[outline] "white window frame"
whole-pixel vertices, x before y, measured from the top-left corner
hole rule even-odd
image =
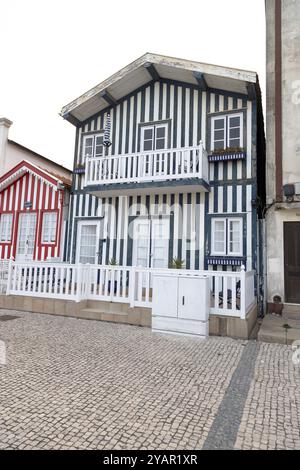
[[[84,219],[78,221],[77,230],[77,234],[76,255],[76,263],[80,263],[80,258],[81,252],[80,254],[81,243],[82,227],[85,225],[95,225],[96,227],[96,232],[95,259],[95,263],[93,264],[100,264],[98,263],[99,255],[99,251],[98,251],[100,236],[100,221],[98,220],[90,220]]]
[[[225,148],[227,140],[226,135],[227,137],[227,121],[226,116],[222,115],[218,116],[212,117],[211,126],[211,149],[212,151],[215,150],[215,141],[214,137],[215,131],[215,121],[219,120],[223,120],[224,124],[224,139],[223,137],[224,148]]]
[[[243,254],[243,219],[241,218],[234,218],[232,217],[227,219],[227,252],[229,256],[242,256]],[[240,239],[239,241],[240,249],[238,252],[230,251],[230,222],[239,222],[239,235]]]
[[[95,155],[96,149],[96,139],[97,137],[101,137],[104,138],[104,133],[98,132],[99,133],[83,135],[82,154],[83,161],[86,158],[94,158],[97,156]],[[92,154],[88,157],[85,156],[86,141],[90,138],[94,139],[93,140],[92,147]],[[103,151],[101,155],[97,155],[98,158],[104,156],[104,147],[102,143]]]
[[[42,231],[41,244],[46,245],[55,245],[57,240],[57,231],[58,217],[58,213],[55,211],[45,211],[44,213],[43,211],[42,222]],[[48,238],[49,239],[45,240],[45,229],[46,231],[45,222],[45,217],[48,216],[55,216],[55,238],[53,241],[49,241],[50,236],[51,232],[47,234]]]
[[[211,219],[211,256],[243,256],[243,218],[239,217],[230,217],[226,218],[222,217],[215,217]],[[240,240],[240,248],[239,252],[230,251],[230,221],[238,221],[240,226],[239,228]],[[216,222],[224,222],[224,243],[223,241],[224,250],[219,252],[215,250],[215,226]]]
[[[2,213],[0,217],[0,243],[11,243],[12,239],[12,232],[13,214],[11,213]],[[9,218],[9,220],[8,224],[6,223],[5,227],[5,231],[4,233],[5,237],[6,238],[2,239],[3,229],[3,218]]]
[[[141,143],[140,147],[142,152],[149,153],[157,150],[156,147],[156,132],[158,128],[165,128],[165,147],[162,149],[157,149],[161,151],[162,151],[167,149],[168,143],[168,124],[166,123],[155,123],[157,124],[146,125],[141,127]],[[149,129],[153,129],[153,131],[152,150],[144,150],[144,131]]]
[[[231,114],[227,115],[226,123],[227,141],[227,147],[230,147],[230,140],[229,131],[230,127],[229,126],[229,122],[231,118],[239,118],[240,120],[240,127],[239,125],[240,131],[240,141],[238,147],[243,147],[243,113],[233,113],[235,114]]]
[[[219,218],[212,218],[211,223],[211,254],[214,256],[225,256],[226,254],[226,237],[227,233],[226,228],[226,218],[222,218],[218,217]],[[216,231],[215,230],[215,226],[216,222],[223,222],[224,224],[224,240],[223,242],[224,250],[219,252],[215,250],[215,235]]]
[[[243,135],[244,131],[243,126],[244,125],[243,120],[243,113],[231,113],[233,114],[220,115],[212,117],[211,126],[211,151],[215,151],[215,141],[214,137],[215,129],[215,121],[223,119],[224,121],[224,150],[226,147],[230,147],[229,130],[229,122],[230,118],[237,118],[237,116],[240,120],[240,141],[238,147],[239,147],[243,148],[244,144]]]

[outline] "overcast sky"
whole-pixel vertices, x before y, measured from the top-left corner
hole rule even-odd
[[[66,166],[72,167],[74,147],[74,127],[58,115],[62,107],[121,68],[147,52],[155,53],[256,71],[259,75],[263,92],[265,96],[265,17],[264,0],[197,0],[105,0],[1,0],[0,27],[1,60],[0,87],[0,117],[6,117],[15,122],[10,130],[10,138]]]

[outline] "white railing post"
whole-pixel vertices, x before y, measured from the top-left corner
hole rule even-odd
[[[243,264],[241,267],[240,279],[241,285],[241,289],[240,308],[240,314],[242,319],[245,319],[246,315],[246,276],[245,267]]]
[[[77,283],[76,296],[76,302],[80,302],[81,298],[82,280],[82,266],[79,262],[76,267],[77,274],[76,279]]]
[[[129,297],[130,307],[134,307],[135,301],[135,290],[136,276],[136,272],[134,268],[132,267],[130,268],[129,281]]]
[[[13,265],[13,259],[11,258],[9,259],[8,268],[7,284],[6,289],[6,295],[10,295],[10,290],[11,280]]]

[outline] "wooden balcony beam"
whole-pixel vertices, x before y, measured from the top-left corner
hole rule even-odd
[[[160,77],[155,67],[152,63],[147,62],[147,63],[144,64],[145,69],[147,70],[151,78],[155,81],[159,81],[160,79]]]
[[[99,96],[105,100],[109,105],[115,106],[118,102],[107,90],[104,90],[100,92]]]
[[[196,71],[192,73],[197,81],[199,88],[203,91],[207,91],[208,87],[208,86],[204,77],[204,74],[201,72],[196,72]]]

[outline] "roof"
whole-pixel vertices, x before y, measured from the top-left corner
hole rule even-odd
[[[201,87],[199,89],[218,89],[243,95],[249,95],[249,86],[257,84],[257,76],[256,72],[249,71],[175,58],[151,53],[147,53],[97,85],[85,93],[62,108],[61,112],[61,116],[77,126],[90,117],[111,105],[117,104],[120,100],[142,86],[154,80],[170,80],[186,83]]]
[[[8,142],[16,146],[22,150],[24,150],[52,164],[57,166],[57,167],[62,169],[71,173],[72,171],[68,168],[36,152],[14,141],[10,139],[8,139]]]
[[[21,177],[28,172],[43,180],[47,184],[49,184],[57,188],[62,185],[67,187],[71,186],[71,182],[72,181],[58,175],[45,170],[45,169],[35,165],[25,159],[0,177],[0,191],[1,191],[10,185]]]

